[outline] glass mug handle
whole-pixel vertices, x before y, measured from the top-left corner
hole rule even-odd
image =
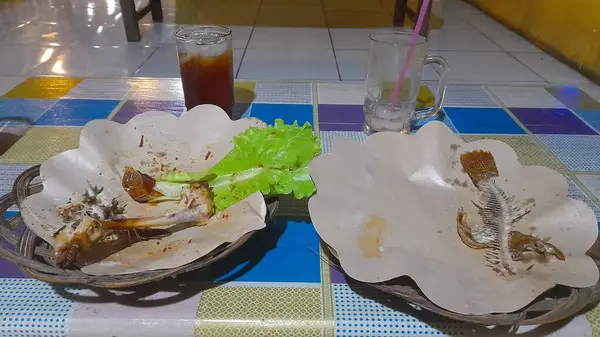
[[[439,56],[427,56],[424,61],[424,65],[433,64],[438,64],[442,69],[442,73],[438,83],[437,94],[434,103],[432,107],[427,109],[417,110],[413,119],[414,120],[418,120],[435,116],[441,109],[445,94],[446,90],[446,85],[447,75],[449,72],[449,66],[446,60]]]

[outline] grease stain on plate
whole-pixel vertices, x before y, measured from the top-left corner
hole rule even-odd
[[[382,236],[387,226],[387,221],[379,216],[374,215],[370,215],[369,220],[363,224],[363,229],[361,234],[358,238],[358,244],[363,254],[367,258],[378,258],[382,256],[382,251],[380,245]]]

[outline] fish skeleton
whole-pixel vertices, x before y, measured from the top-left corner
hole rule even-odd
[[[472,226],[468,215],[461,206],[457,214],[457,232],[464,244],[473,249],[485,249],[485,257],[487,264],[499,274],[504,276],[516,274],[516,269],[512,261],[520,261],[524,259],[526,252],[532,252],[546,257],[551,255],[560,260],[564,260],[564,254],[556,247],[531,235],[524,234],[513,229],[515,224],[530,212],[535,203],[533,199],[529,199],[524,202],[517,202],[513,196],[508,196],[505,191],[498,186],[495,181],[499,174],[493,155],[487,151],[477,150],[460,155],[461,164],[481,194],[479,204],[473,201],[483,222],[477,226]]]

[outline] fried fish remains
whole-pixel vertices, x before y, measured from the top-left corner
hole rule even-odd
[[[95,243],[109,240],[113,237],[118,237],[128,230],[133,230],[135,234],[144,238],[148,238],[145,234],[151,233],[153,237],[166,235],[167,231],[150,230],[156,227],[169,226],[181,223],[190,223],[194,225],[204,225],[215,212],[210,189],[204,184],[193,184],[181,191],[176,211],[158,217],[127,218],[124,214],[124,209],[115,198],[108,202],[102,194],[102,189],[92,187],[85,193],[80,202],[68,204],[57,208],[57,212],[67,224],[55,233],[56,242],[55,253],[57,266],[64,268],[69,268],[75,265],[83,253],[91,248]]]
[[[148,202],[154,197],[160,195],[153,190],[156,184],[155,180],[152,177],[134,169],[134,168],[128,166],[125,169],[122,179],[122,185],[125,190],[135,201],[143,203]]]
[[[532,210],[530,209],[536,205],[533,199],[529,199],[523,202],[517,202],[513,196],[509,196],[496,184],[495,180],[499,174],[493,155],[489,152],[478,150],[460,155],[460,161],[465,171],[481,193],[479,204],[474,202],[482,221],[480,225],[473,225],[469,219],[469,215],[461,207],[457,214],[457,232],[464,244],[473,249],[486,249],[485,255],[486,263],[499,274],[504,276],[516,274],[516,269],[513,262],[525,260],[525,253],[532,253],[545,258],[552,256],[560,260],[564,260],[564,254],[555,246],[543,240],[514,230],[514,225]]]

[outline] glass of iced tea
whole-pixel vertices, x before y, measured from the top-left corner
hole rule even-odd
[[[216,25],[201,25],[197,26],[189,26],[178,29],[175,33],[178,56],[186,107],[188,110],[198,105],[205,104],[211,104],[219,106],[231,116],[234,101],[233,88],[233,67],[232,34],[229,28]]]

